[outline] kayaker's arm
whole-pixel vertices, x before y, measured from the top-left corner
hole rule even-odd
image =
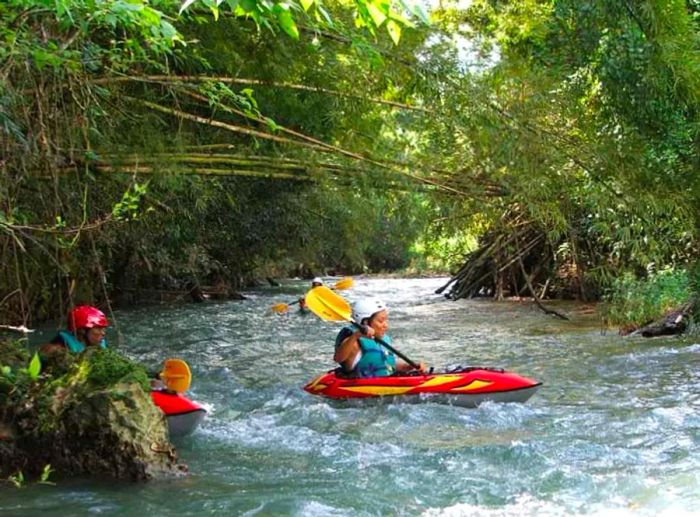
[[[50,342],[52,343],[47,343],[43,345],[39,348],[39,353],[44,356],[49,356],[58,353],[66,353],[67,349],[64,345],[57,343]]]
[[[344,339],[336,349],[334,356],[334,360],[341,365],[347,370],[351,370],[357,356],[361,351],[358,340],[362,335],[359,330],[354,332]]]

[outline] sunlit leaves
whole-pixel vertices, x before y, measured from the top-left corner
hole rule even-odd
[[[306,16],[306,22],[314,22],[323,26],[332,27],[334,22],[327,9],[317,0],[298,0],[278,1],[256,0],[226,0],[234,15],[252,18],[258,26],[279,27],[289,36],[295,39],[299,39],[299,16]],[[399,9],[386,0],[355,0],[355,25],[359,28],[365,28],[372,34],[376,34],[377,29],[384,27],[394,43],[398,44],[404,27],[413,27],[412,18],[426,24],[430,22],[424,9],[418,3],[414,4],[409,0],[402,0]],[[199,3],[211,9],[217,9],[222,0],[185,0],[180,7],[180,13],[195,9]],[[218,11],[214,15],[218,19]]]
[[[367,11],[372,21],[376,27],[380,27],[384,22],[387,18],[388,4],[383,2],[381,3],[367,2],[366,5]]]

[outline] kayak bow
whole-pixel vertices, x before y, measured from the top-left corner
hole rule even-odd
[[[151,390],[151,396],[153,401],[157,407],[159,407],[166,417],[171,437],[185,436],[192,433],[199,425],[207,412],[202,406],[178,393],[165,390]]]
[[[475,407],[485,401],[504,402],[525,402],[538,390],[542,383],[501,369],[480,367],[460,367],[440,373],[401,375],[369,378],[352,378],[343,376],[339,370],[330,371],[319,376],[302,388],[309,393],[333,399],[347,400],[352,399],[368,399],[389,396],[407,398],[407,401],[419,401],[444,402],[464,407]]]

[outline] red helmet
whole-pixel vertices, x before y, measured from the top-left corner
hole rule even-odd
[[[74,308],[68,315],[68,330],[72,332],[80,328],[107,327],[108,325],[108,321],[104,313],[95,307],[82,305]]]

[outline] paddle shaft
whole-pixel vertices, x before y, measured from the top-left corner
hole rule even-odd
[[[403,360],[408,364],[415,369],[420,369],[420,366],[405,355],[381,339],[379,338],[371,338]],[[350,320],[351,323],[360,330],[362,330],[362,326],[358,324],[353,320]]]

